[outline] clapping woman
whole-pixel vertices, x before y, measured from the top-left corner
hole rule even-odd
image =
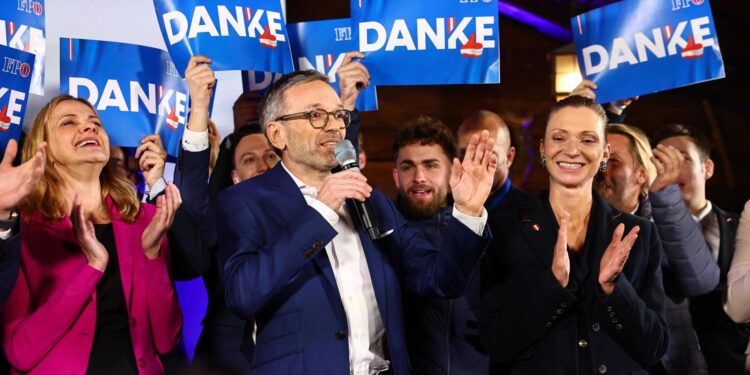
[[[110,151],[108,136],[95,109],[87,101],[66,95],[61,95],[52,99],[35,118],[24,147],[24,161],[33,157],[39,144],[47,142],[46,168],[40,181],[21,205],[21,267],[16,285],[2,312],[3,347],[14,374],[160,374],[164,371],[158,356],[174,348],[181,336],[182,317],[169,271],[169,249],[164,235],[172,223],[175,211],[181,202],[178,190],[172,185],[168,186],[166,194],[158,199],[156,207],[139,203],[133,185],[123,178],[114,176],[106,166]]]

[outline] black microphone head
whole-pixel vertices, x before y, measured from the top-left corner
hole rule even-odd
[[[334,147],[334,151],[336,159],[343,168],[347,169],[347,166],[357,166],[358,156],[356,150],[350,140],[346,140],[337,141]]]

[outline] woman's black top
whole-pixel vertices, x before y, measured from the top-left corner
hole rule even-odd
[[[96,294],[97,312],[95,334],[87,371],[88,375],[96,375],[100,374],[113,375],[138,374],[130,332],[127,306],[122,283],[119,263],[112,224],[94,224],[97,240],[103,244],[109,255],[109,261],[102,277],[96,287]]]

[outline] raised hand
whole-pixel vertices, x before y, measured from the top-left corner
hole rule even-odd
[[[17,152],[18,146],[16,140],[9,140],[2,160],[0,163],[0,218],[4,219],[10,216],[10,211],[24,198],[33,191],[34,188],[44,173],[46,162],[46,145],[45,141],[38,146],[36,154],[29,160],[15,168],[12,164]]]
[[[342,64],[337,71],[337,75],[340,91],[340,98],[345,109],[350,110],[355,110],[357,96],[362,89],[370,85],[370,74],[366,67],[359,61],[351,61],[355,58],[362,59],[366,56],[360,52],[354,51],[345,54]]]
[[[684,161],[684,156],[676,149],[671,146],[666,146],[659,144],[653,151],[652,161],[656,167],[657,175],[655,179],[649,188],[650,191],[655,192],[661,191],[667,186],[677,183],[678,178]]]
[[[142,171],[147,184],[151,188],[159,179],[163,177],[164,169],[166,163],[167,155],[159,135],[149,135],[141,139],[141,145],[136,149],[135,156],[139,161],[139,166]]]
[[[326,177],[317,195],[316,199],[320,201],[333,210],[337,212],[346,199],[356,199],[362,202],[371,195],[372,189],[367,183],[367,178],[361,173],[351,170],[344,171],[332,174]]]
[[[553,252],[552,265],[551,269],[553,274],[564,289],[569,284],[570,265],[570,260],[567,248],[568,247],[567,240],[568,223],[570,216],[568,212],[563,212],[560,218],[557,240]]]
[[[190,96],[191,114],[187,127],[192,131],[203,131],[207,130],[208,112],[211,97],[213,93],[213,87],[216,81],[214,72],[210,67],[211,59],[205,56],[195,55],[190,58],[188,65],[185,71],[185,79],[188,86]]]
[[[463,213],[475,217],[481,216],[484,204],[491,190],[495,171],[497,164],[497,156],[493,153],[494,139],[490,139],[488,130],[484,130],[471,136],[463,161],[459,162],[458,158],[454,157],[450,182],[451,189],[456,208]]]
[[[569,96],[581,96],[589,98],[595,101],[596,97],[596,93],[593,91],[597,89],[597,85],[593,81],[587,80],[582,80],[577,87],[573,89]]]
[[[615,229],[611,242],[605,251],[601,259],[598,280],[599,284],[606,295],[610,295],[613,291],[617,278],[621,273],[628,258],[633,245],[637,238],[640,227],[638,226],[633,227],[627,235],[623,238],[624,230],[624,224],[620,223]]]
[[[144,253],[148,259],[155,259],[160,255],[161,243],[162,238],[171,226],[174,220],[175,214],[182,202],[180,192],[174,184],[169,183],[165,190],[165,194],[157,198],[156,206],[157,206],[156,212],[150,223],[143,232],[141,240]]]
[[[105,247],[98,241],[96,237],[93,223],[89,220],[87,220],[83,212],[81,198],[77,193],[74,198],[73,205],[70,217],[76,239],[89,265],[94,268],[102,272],[106,269],[108,262],[109,255]]]

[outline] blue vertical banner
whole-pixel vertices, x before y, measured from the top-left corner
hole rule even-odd
[[[466,1],[462,0],[446,0],[442,1],[426,0],[395,1],[391,0],[351,0],[351,18],[353,37],[357,42],[358,50],[366,55],[367,66],[371,73],[371,83],[378,85],[468,84],[499,83],[499,21],[497,0]]]
[[[35,55],[10,47],[0,46],[0,155],[3,155],[9,139],[19,139],[29,95],[30,85],[32,80]]]
[[[333,87],[339,91],[336,73],[343,62],[345,53],[357,50],[357,45],[352,37],[351,24],[351,19],[337,19],[329,20],[290,24],[288,26],[292,54],[296,70],[305,70],[314,69],[328,76]],[[377,110],[377,94],[374,84],[361,90],[357,98],[356,108],[361,111]],[[367,66],[368,62],[362,61]]]
[[[281,0],[154,0],[155,11],[166,46],[180,74],[183,74],[192,55],[204,55],[212,59],[211,68],[216,71],[231,70],[253,70],[284,73],[294,71],[282,8]]]
[[[8,0],[0,2],[0,46],[6,46],[34,54],[35,58],[33,65],[30,92],[36,95],[44,95],[44,65],[46,49],[45,26],[45,4],[43,0]]]
[[[183,131],[187,121],[189,105],[189,95],[186,83],[180,77],[175,66],[166,51],[148,47],[122,43],[66,38],[60,38],[60,91],[86,99],[96,108],[109,135],[111,146],[137,147],[143,137],[150,134],[159,134],[166,150],[171,156],[176,156],[179,150]]]
[[[581,74],[586,79],[594,81],[597,85],[597,101],[604,103],[726,77],[724,67],[709,0],[624,0],[580,15],[571,19],[572,27]]]

